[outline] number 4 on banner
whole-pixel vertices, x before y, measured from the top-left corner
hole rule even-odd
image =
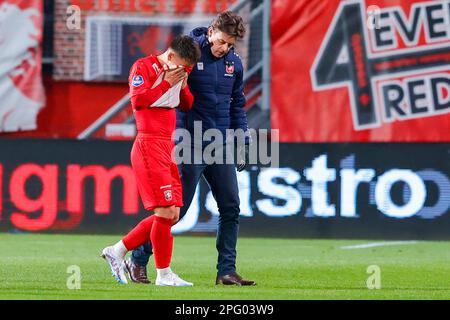
[[[313,89],[317,91],[342,88],[347,88],[349,94],[354,128],[358,130],[379,127],[382,121],[388,123],[397,120],[405,120],[447,113],[449,108],[448,102],[442,95],[441,88],[448,87],[450,80],[448,73],[437,74],[438,67],[448,71],[448,54],[450,47],[449,42],[437,44],[444,37],[448,37],[446,32],[425,32],[425,44],[419,45],[418,41],[421,29],[434,30],[441,21],[432,18],[430,12],[438,10],[447,12],[443,4],[432,4],[424,3],[414,6],[408,19],[402,7],[395,7],[382,9],[372,6],[366,9],[369,21],[365,19],[364,0],[352,0],[341,2],[323,41],[310,71]],[[380,27],[381,17],[385,22],[390,20],[391,25]],[[419,80],[413,76],[432,72],[432,76],[422,76]],[[432,101],[425,106],[421,105],[420,99]],[[405,48],[398,45],[399,39],[406,44]],[[416,89],[426,91],[418,94]],[[380,86],[380,93],[374,90]]]
[[[370,81],[371,69],[366,57],[366,43],[364,33],[364,21],[361,3],[345,3],[340,5],[327,33],[314,63],[311,69],[311,76],[314,90],[324,90],[344,87],[348,87],[351,101],[353,120],[354,125],[356,129],[362,129],[379,126],[379,122],[374,102]]]

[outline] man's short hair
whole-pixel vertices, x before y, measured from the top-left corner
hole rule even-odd
[[[175,37],[171,42],[169,47],[174,51],[184,60],[193,65],[200,59],[201,53],[199,46],[195,40],[190,37],[186,35],[181,35]]]
[[[245,36],[246,30],[242,17],[230,11],[224,11],[226,12],[219,13],[213,21],[211,25],[214,29],[219,30],[230,36],[238,39],[242,39]]]

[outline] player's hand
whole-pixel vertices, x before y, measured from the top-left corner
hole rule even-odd
[[[164,79],[165,80],[171,85],[171,88],[173,86],[184,79],[187,78],[187,72],[183,69],[185,68],[178,68],[176,69],[170,70],[166,72]]]

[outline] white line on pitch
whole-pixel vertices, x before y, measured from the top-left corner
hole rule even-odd
[[[384,246],[403,245],[415,244],[418,242],[416,241],[393,241],[389,242],[376,242],[363,244],[346,246],[339,247],[342,249],[360,249],[376,247]]]

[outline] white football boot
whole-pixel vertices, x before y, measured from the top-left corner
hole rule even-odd
[[[113,276],[118,282],[122,284],[126,284],[128,283],[127,279],[125,275],[125,263],[123,259],[117,258],[115,254],[112,246],[111,246],[104,248],[101,255],[108,263],[110,267]]]
[[[162,275],[158,274],[156,278],[155,285],[160,286],[193,286],[193,283],[186,281],[182,279],[176,274],[174,272],[170,271],[169,273]]]

